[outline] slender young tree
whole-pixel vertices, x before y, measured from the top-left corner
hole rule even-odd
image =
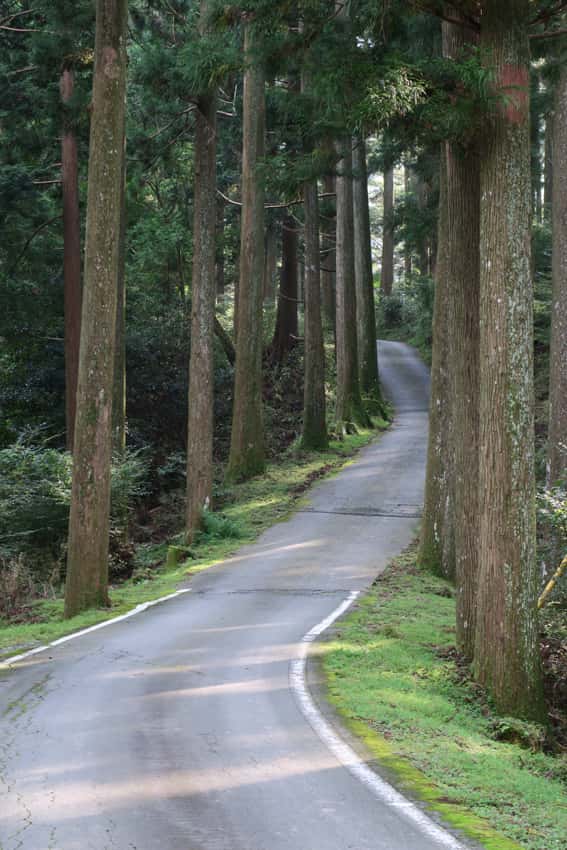
[[[262,318],[264,251],[264,183],[258,168],[264,149],[265,121],[265,75],[263,67],[254,54],[255,35],[253,21],[244,18],[244,49],[247,66],[244,75],[243,118],[242,195],[240,268],[238,294],[238,319],[236,341],[236,370],[230,452],[227,473],[228,480],[242,480],[262,471],[264,467],[264,440],[262,406]]]
[[[480,510],[478,611],[473,669],[478,680],[489,689],[499,712],[527,718],[542,719],[543,705],[537,619],[537,578],[535,517],[532,281],[530,267],[530,237],[531,203],[529,110],[529,52],[528,31],[531,9],[530,0],[502,0],[483,4],[480,43],[483,59],[492,73],[498,103],[483,134],[481,164],[480,289]]]
[[[350,137],[346,136],[337,142],[336,148],[339,159],[336,181],[336,320],[337,386],[336,421],[339,433],[349,433],[358,425],[366,427],[371,423],[362,401],[359,382],[356,319],[356,297],[354,267],[353,179],[352,178],[352,143]]]
[[[381,292],[385,295],[391,295],[393,286],[394,272],[394,237],[393,233],[392,220],[394,209],[394,168],[389,164],[384,171],[383,179],[384,183],[383,198],[383,236],[382,259],[381,282]]]
[[[60,77],[60,93],[65,112],[61,149],[62,169],[64,278],[65,348],[66,437],[67,447],[72,452],[75,423],[77,383],[78,379],[82,297],[81,286],[81,264],[80,221],[78,175],[78,150],[76,134],[69,106],[73,96],[74,84],[73,67],[65,66]]]
[[[336,204],[332,196],[335,194],[335,180],[334,175],[325,175],[323,179],[323,191],[325,195],[325,205],[326,215],[321,215],[322,222],[321,239],[321,281],[323,314],[326,327],[331,331],[335,340],[336,336],[336,283],[335,279],[336,269]]]
[[[202,522],[204,512],[211,505],[213,478],[214,327],[216,292],[216,224],[217,214],[216,191],[216,118],[217,100],[215,91],[208,90],[199,97],[196,111],[194,233],[191,324],[191,344],[189,372],[186,525],[186,535],[189,542]],[[208,0],[200,0],[200,31],[205,31],[209,5]]]
[[[554,106],[553,168],[552,261],[553,288],[549,395],[550,399],[547,465],[547,483],[552,486],[567,479],[567,233],[565,227],[567,220],[567,69],[562,66],[555,89]]]
[[[287,354],[297,344],[298,330],[298,228],[293,216],[289,215],[284,219],[282,227],[282,264],[278,297],[276,321],[272,346],[272,358],[275,363],[281,364]]]
[[[379,380],[375,308],[368,192],[368,179],[366,157],[366,145],[363,136],[354,139],[353,150],[353,201],[355,261],[356,307],[360,387],[365,404],[374,412],[378,414],[384,413]]]
[[[65,616],[70,617],[89,607],[108,604],[108,560],[113,379],[121,210],[121,180],[123,172],[126,72],[127,0],[97,0],[95,54],[89,164],[84,289],[74,445],[74,455],[65,598]]]
[[[113,426],[113,448],[116,453],[123,453],[126,447],[126,156],[124,151],[121,185],[121,212],[117,295],[116,318],[115,349],[112,414]]]

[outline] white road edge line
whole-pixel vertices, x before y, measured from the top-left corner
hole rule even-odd
[[[290,661],[289,674],[290,686],[304,716],[318,736],[343,766],[371,792],[375,797],[388,806],[400,810],[406,818],[441,846],[455,850],[465,850],[465,846],[447,831],[438,825],[419,808],[371,769],[342,738],[338,736],[316,706],[309,693],[306,681],[306,666],[310,645],[344,613],[360,595],[360,591],[353,591],[331,614],[315,626],[302,638],[299,648],[299,657]]]
[[[187,588],[178,590],[171,594],[139,604],[134,608],[126,613],[70,634],[55,640],[47,644],[42,645],[18,655],[8,657],[0,662],[0,669],[12,666],[14,664],[27,658],[43,652],[51,648],[65,643],[95,631],[122,621],[141,613],[151,607],[186,593],[190,592],[190,588]]]

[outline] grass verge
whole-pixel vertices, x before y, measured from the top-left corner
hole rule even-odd
[[[439,812],[446,821],[491,850],[563,850],[567,833],[567,760],[497,739],[507,730],[507,719],[494,717],[481,691],[466,677],[454,651],[455,602],[449,584],[415,568],[415,553],[409,553],[396,560],[340,624],[332,637],[321,646],[329,698],[351,730],[363,740],[397,785]],[[510,728],[516,728],[516,721],[510,720]]]
[[[285,519],[313,481],[336,472],[348,463],[353,456],[388,425],[384,421],[375,420],[376,430],[366,430],[332,443],[325,453],[305,452],[293,447],[276,463],[269,466],[264,474],[249,481],[226,488],[219,494],[223,510],[211,516],[209,527],[190,548],[190,558],[176,568],[166,569],[165,565],[168,543],[181,543],[181,537],[163,543],[140,546],[137,553],[137,569],[132,579],[111,588],[112,606],[107,609],[92,609],[68,620],[63,620],[63,599],[36,601],[31,608],[29,622],[14,625],[0,618],[0,659],[10,656],[127,612],[138,604],[167,595],[192,574],[212,566],[232,554],[239,546],[252,542],[264,531],[276,522]]]

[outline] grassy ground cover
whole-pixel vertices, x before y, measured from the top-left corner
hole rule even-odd
[[[168,545],[182,543],[180,535],[167,542],[140,546],[136,554],[137,567],[131,579],[111,588],[112,607],[108,609],[93,609],[69,620],[63,620],[63,599],[40,600],[32,603],[25,622],[16,624],[0,619],[0,659],[127,612],[140,603],[167,595],[192,574],[221,561],[243,544],[252,542],[267,528],[287,516],[312,481],[340,470],[359,449],[376,437],[377,430],[367,430],[331,443],[329,450],[323,453],[307,453],[292,447],[275,463],[269,465],[265,473],[247,482],[224,489],[221,495],[221,511],[212,515],[205,531],[190,549],[188,558],[178,566],[167,569],[165,565]],[[376,420],[375,425],[378,430],[386,428],[386,422]]]
[[[421,798],[451,823],[492,850],[564,850],[567,833],[567,756],[542,751],[542,729],[494,715],[482,692],[470,681],[454,647],[455,603],[450,585],[417,569],[411,552],[394,562],[321,648],[330,698],[352,730],[364,739],[381,764],[394,775],[398,785]]]

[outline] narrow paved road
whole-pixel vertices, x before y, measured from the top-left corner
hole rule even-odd
[[[193,578],[190,592],[134,617],[31,658],[0,674],[0,849],[5,850],[159,850],[438,850],[443,844],[405,816],[403,808],[383,804],[336,759],[305,719],[289,684],[289,664],[299,656],[301,638],[355,590],[366,588],[380,569],[411,540],[422,498],[426,444],[428,372],[409,347],[392,342],[381,344],[381,369],[385,390],[398,410],[394,427],[340,474],[313,489],[309,508],[273,528],[229,561]]]

